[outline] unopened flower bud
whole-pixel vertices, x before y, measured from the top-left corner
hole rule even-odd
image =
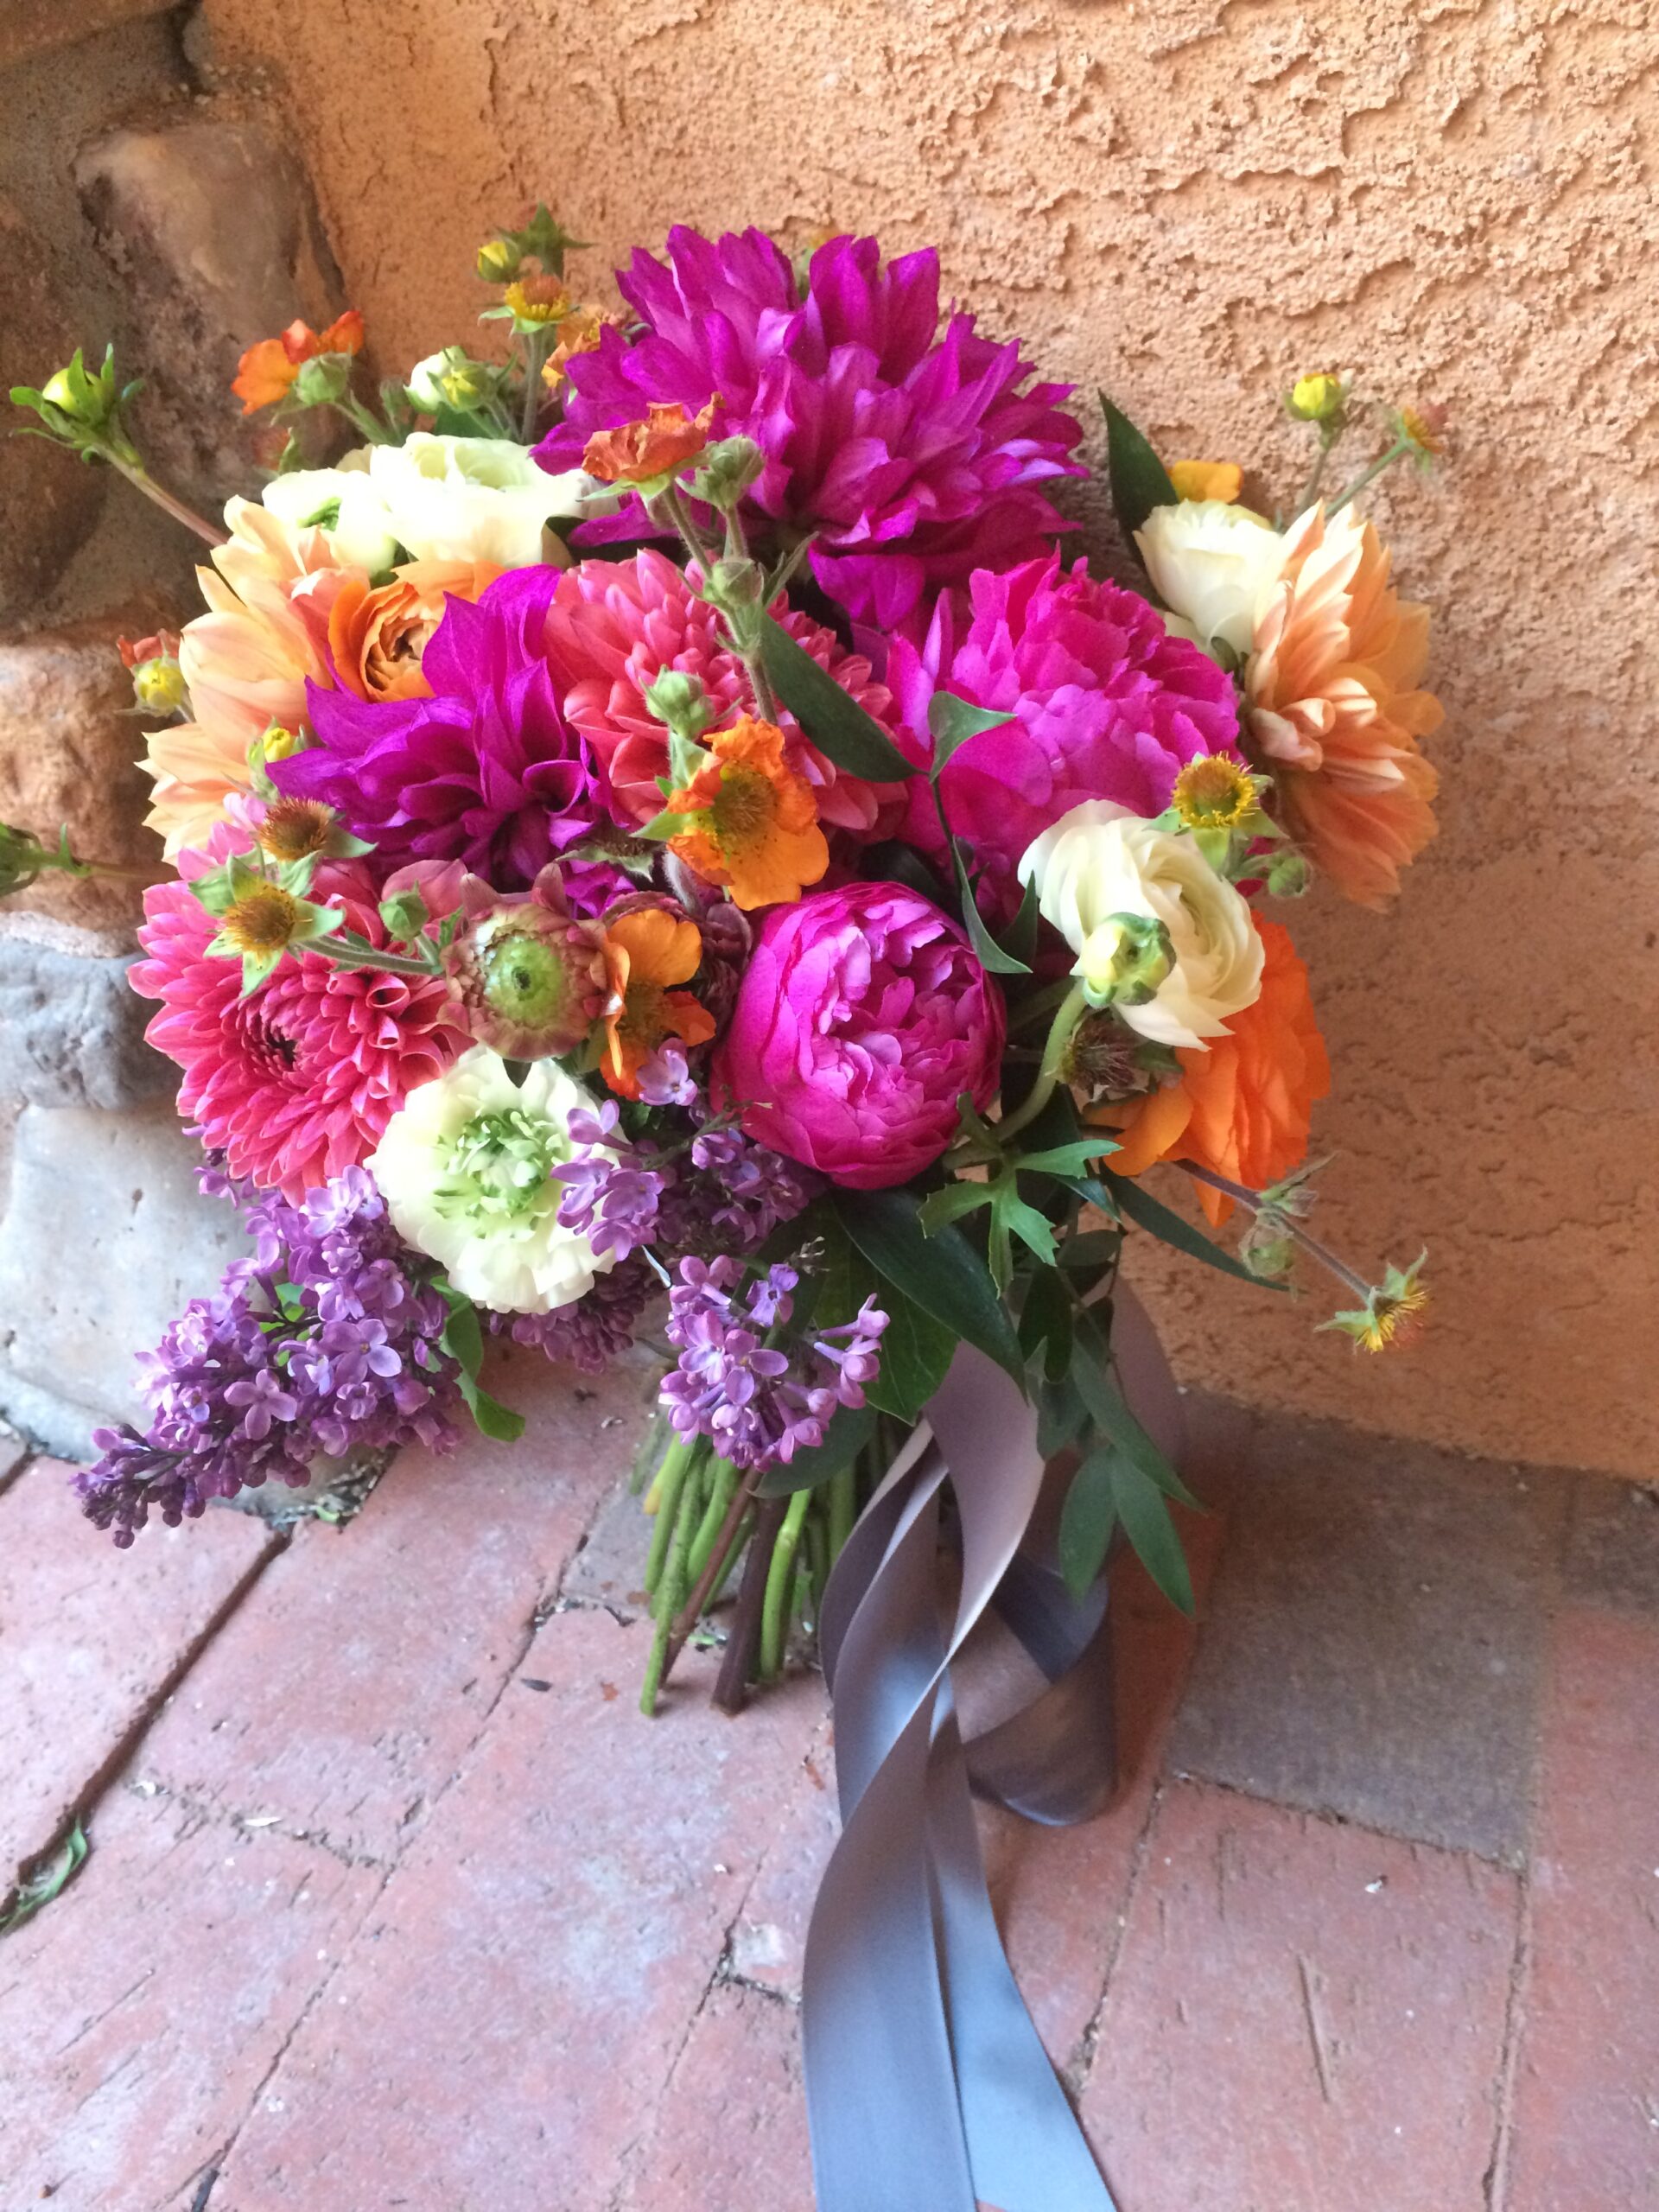
[[[1275,855],[1268,862],[1265,874],[1267,888],[1272,896],[1285,898],[1299,897],[1307,890],[1311,878],[1309,865],[1302,854],[1293,849],[1286,849]]]
[[[1319,373],[1300,378],[1293,386],[1285,402],[1288,410],[1295,419],[1326,425],[1336,423],[1342,412],[1346,395],[1343,378],[1332,373]]]
[[[0,821],[0,898],[27,887],[35,880],[46,859],[38,840],[29,830]]]
[[[655,718],[665,724],[674,736],[694,746],[715,717],[715,709],[702,682],[696,676],[667,670],[644,691],[645,702]]]
[[[171,654],[158,654],[137,663],[131,671],[136,702],[148,715],[169,715],[186,707],[188,693],[179,660]]]
[[[724,512],[733,508],[764,471],[766,459],[756,442],[744,435],[735,435],[720,441],[704,449],[699,467],[689,486],[694,497]]]
[[[341,354],[320,354],[303,362],[300,366],[291,385],[292,395],[302,405],[308,407],[335,404],[345,397],[349,388],[351,375],[350,359]]]
[[[255,742],[264,762],[285,759],[304,749],[304,741],[301,734],[273,721]]]
[[[1076,969],[1090,1002],[1100,1007],[1110,1004],[1141,1007],[1153,1000],[1173,967],[1173,953],[1168,930],[1162,921],[1141,913],[1121,912],[1109,916],[1090,932],[1078,957]]]
[[[702,585],[702,596],[725,617],[734,643],[741,652],[752,650],[759,642],[765,586],[764,574],[756,562],[744,558],[718,560]]]
[[[480,279],[486,283],[505,284],[516,276],[524,257],[517,244],[505,238],[496,238],[481,246],[477,256],[476,269]]]

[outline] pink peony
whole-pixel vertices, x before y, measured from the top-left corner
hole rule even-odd
[[[741,1127],[748,1136],[853,1188],[879,1188],[911,1180],[944,1152],[958,1126],[958,1099],[965,1090],[983,1110],[996,1090],[1006,1024],[1002,1001],[957,924],[919,894],[897,883],[857,881],[770,910],[761,925],[729,1027],[715,1058],[713,1094],[717,1102],[741,1109]]]
[[[278,1190],[292,1202],[366,1158],[409,1090],[442,1072],[470,1041],[453,1027],[447,983],[340,966],[312,949],[288,957],[264,984],[243,999],[240,962],[206,954],[219,925],[189,891],[188,883],[245,843],[221,825],[206,853],[185,851],[178,861],[182,878],[148,890],[140,940],[149,956],[130,971],[135,989],[162,1004],[145,1032],[149,1041],[183,1067],[179,1109],[194,1119],[207,1147],[225,1151],[231,1173]],[[350,926],[378,945],[385,944],[372,880],[359,863],[327,861],[317,871],[313,896],[343,898]]]
[[[1238,715],[1232,682],[1198,646],[1169,635],[1159,613],[1135,592],[1087,575],[1083,562],[1065,573],[1057,554],[999,575],[981,571],[971,579],[971,616],[964,631],[942,601],[923,647],[896,639],[887,671],[906,728],[906,749],[918,760],[931,757],[927,709],[938,689],[1014,717],[1010,725],[973,737],[955,753],[939,780],[952,830],[971,843],[995,908],[1010,904],[1018,861],[1032,841],[1077,804],[1108,798],[1148,819],[1166,810],[1178,772],[1193,757],[1222,752],[1237,759]],[[908,791],[909,814],[900,834],[930,853],[943,851],[943,838],[927,786],[918,778]]]
[[[626,827],[645,823],[662,809],[664,797],[658,780],[668,769],[667,731],[644,703],[644,690],[667,670],[697,677],[715,704],[718,724],[758,711],[744,664],[725,641],[719,618],[673,562],[649,548],[627,563],[591,560],[561,575],[548,619],[547,646],[568,722],[581,733],[610,779],[613,810]],[[780,725],[792,740],[790,762],[812,787],[825,829],[842,828],[861,837],[887,833],[901,800],[898,790],[842,773],[800,735],[791,715],[781,711]],[[843,651],[832,632],[804,614],[779,611],[782,626],[873,716],[892,729],[895,720],[890,693],[873,678],[868,659]]]

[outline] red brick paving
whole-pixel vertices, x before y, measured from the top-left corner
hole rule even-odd
[[[637,1683],[649,1639],[647,1624],[619,1624],[603,1611],[569,1611],[549,1620],[527,1663],[550,1690],[504,1698],[473,1764],[410,1848],[329,1994],[296,2037],[264,2101],[231,2152],[221,2188],[233,2212],[378,2212],[393,2205],[512,2212],[599,2212],[615,2188],[623,2156],[650,2120],[719,1967],[727,1939],[819,1712],[810,1684],[800,1682],[733,1724],[712,1715],[646,1723],[602,1687]]]
[[[125,1555],[86,1524],[68,1487],[69,1468],[41,1459],[0,1491],[0,1892],[20,1863],[48,1847],[79,1802],[186,1664],[198,1643],[270,1550],[274,1541],[262,1522],[217,1510],[179,1530],[155,1527]]]
[[[209,1650],[144,1750],[144,1772],[181,1792],[236,1813],[272,1815],[287,1833],[319,1834],[341,1851],[390,1863],[473,1741],[528,1643],[539,1603],[554,1590],[587,1525],[626,1469],[634,1440],[635,1379],[621,1372],[574,1395],[570,1374],[520,1364],[497,1384],[529,1417],[524,1438],[514,1446],[475,1445],[461,1458],[409,1452],[346,1529],[307,1524],[244,1605],[236,1630]]]
[[[1081,2113],[1124,2206],[1139,2212],[1338,2212],[1360,2205],[1388,2212],[1486,2212],[1484,2178],[1497,2135],[1497,2094],[1518,1915],[1517,1884],[1509,1873],[1471,1859],[1409,1845],[1224,1791],[1175,1783],[1163,1797],[1151,1827],[1124,1942],[1100,2018]]]
[[[1525,1986],[1506,2212],[1601,2212],[1601,2208],[1659,2206],[1659,1626],[1573,1610],[1557,1621],[1543,1722],[1542,1789],[1532,1870],[1530,1968]]]
[[[349,1529],[307,1526],[279,1556],[258,1526],[226,1514],[120,1558],[81,1529],[54,1468],[34,1467],[0,1491],[0,1813],[37,1850],[72,1804],[88,1804],[93,1856],[67,1891],[0,1947],[0,2212],[46,2201],[74,2212],[188,2212],[211,2168],[215,2212],[810,2212],[795,2007],[804,1919],[833,1826],[833,1758],[817,1681],[803,1679],[732,1724],[702,1704],[713,1663],[696,1655],[655,1726],[632,1709],[648,1629],[604,1609],[631,1610],[632,1509],[609,1503],[637,1433],[637,1375],[593,1389],[526,1359],[501,1386],[531,1415],[524,1444],[404,1459]],[[1411,1802],[1396,1761],[1394,1834],[1365,1827],[1363,1745],[1310,1742],[1306,1754],[1358,1793],[1333,1821],[1170,1772],[1165,1745],[1195,1640],[1131,1568],[1118,1581],[1123,1798],[1102,1821],[1067,1834],[987,1820],[988,1865],[1033,2009],[1130,2212],[1644,2212],[1659,2202],[1658,1607],[1642,1510],[1585,1477],[1569,1536],[1534,1541],[1516,1587],[1540,1619],[1569,1591],[1537,1666],[1489,1670],[1472,1708],[1501,1720],[1504,1758],[1482,1767],[1504,1853],[1522,1838],[1522,1872],[1409,1840],[1440,1820],[1462,1736],[1425,1750],[1432,1802]],[[1377,1605],[1318,1610],[1308,1648],[1238,1580],[1262,1547],[1234,1547],[1200,1643],[1206,1681],[1274,1683],[1268,1631],[1298,1668],[1391,1666]],[[1484,1510],[1495,1478],[1450,1470],[1456,1501],[1418,1505],[1438,1549],[1516,1579],[1520,1554]],[[1341,1456],[1303,1486],[1308,1557],[1325,1557],[1357,1478]],[[1200,1456],[1236,1459],[1230,1517],[1258,1512],[1243,1433],[1223,1423]],[[1202,1580],[1225,1532],[1219,1516],[1197,1531]]]
[[[92,1824],[92,1850],[80,1873],[55,1901],[0,1942],[0,2204],[15,2212],[43,2200],[59,2212],[168,2212],[189,2203],[197,2175],[243,2124],[283,2044],[352,1936],[380,1879],[311,1847],[264,1832],[242,1834],[171,1802],[117,1788],[100,1803]]]

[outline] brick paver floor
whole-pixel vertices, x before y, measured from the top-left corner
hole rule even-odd
[[[0,1885],[83,1821],[91,1855],[62,1894],[0,1941],[0,2212],[801,2212],[811,2207],[796,2022],[804,1924],[833,1829],[833,1752],[817,1677],[802,1673],[734,1724],[702,1702],[711,1662],[696,1656],[654,1725],[638,1715],[639,1529],[617,1491],[638,1433],[642,1376],[626,1370],[596,1386],[525,1363],[512,1385],[531,1417],[525,1443],[404,1458],[347,1527],[305,1522],[287,1539],[227,1512],[118,1554],[76,1522],[57,1465],[0,1447]],[[1497,1466],[1212,1406],[1198,1408],[1196,1486],[1216,1509],[1192,1529],[1204,1612],[1195,1634],[1128,1567],[1117,1588],[1123,1789],[1112,1812],[1070,1833],[985,1821],[993,1893],[1037,2020],[1126,2212],[1656,2212],[1659,2187],[1659,1498],[1595,1477]]]

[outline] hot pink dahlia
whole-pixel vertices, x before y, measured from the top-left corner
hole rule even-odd
[[[1032,372],[1015,341],[1000,346],[976,334],[973,316],[952,313],[940,334],[938,256],[930,249],[882,264],[875,239],[836,237],[813,255],[803,295],[785,255],[759,230],[710,239],[679,226],[669,232],[667,264],[638,250],[618,284],[645,328],[630,340],[609,327],[596,351],[571,359],[566,415],[536,454],[553,472],[577,466],[593,433],[643,417],[651,403],[680,403],[695,413],[718,394],[713,435],[752,437],[767,462],[747,501],[754,518],[818,533],[810,559],[820,584],[858,620],[891,630],[979,567],[1007,565],[1039,554],[1063,523],[1039,485],[1084,469],[1070,458],[1082,432],[1059,407],[1071,386],[1026,384]],[[588,527],[596,536],[643,536],[649,528],[636,499],[616,520]]]
[[[668,769],[667,731],[645,706],[643,693],[665,671],[686,673],[700,678],[722,723],[758,710],[744,664],[726,642],[719,619],[671,561],[647,548],[628,563],[590,561],[561,574],[549,616],[546,645],[567,721],[582,734],[608,776],[614,812],[627,827],[642,823],[661,810],[664,798],[658,780]],[[791,739],[791,763],[814,789],[822,822],[865,837],[890,831],[902,798],[898,786],[880,786],[840,772],[801,735],[792,717],[780,710],[780,725]],[[782,626],[874,717],[891,729],[896,722],[890,693],[873,678],[868,659],[843,651],[832,632],[801,613],[779,613]]]
[[[130,971],[135,989],[162,1003],[145,1032],[149,1041],[183,1067],[179,1109],[194,1120],[207,1147],[226,1152],[231,1173],[278,1190],[292,1202],[366,1158],[409,1090],[442,1072],[470,1040],[452,1027],[447,983],[340,967],[312,949],[288,957],[264,984],[243,999],[240,962],[207,955],[206,946],[219,927],[187,885],[245,842],[221,824],[207,851],[180,855],[181,880],[151,887],[145,894],[146,921],[137,934],[149,957]],[[385,942],[371,877],[360,864],[346,861],[320,867],[313,896],[344,899],[350,926],[378,945]]]
[[[943,601],[920,649],[900,639],[893,644],[887,672],[904,721],[906,749],[918,760],[931,758],[927,709],[936,690],[950,691],[980,707],[1007,712],[1013,721],[968,741],[952,757],[939,780],[951,829],[970,842],[996,906],[1012,899],[1018,861],[1033,840],[1078,803],[1108,798],[1148,819],[1164,811],[1182,766],[1210,753],[1237,757],[1237,707],[1232,681],[1198,647],[1169,634],[1157,612],[1137,593],[1087,575],[1084,563],[1063,571],[1058,553],[1000,575],[981,572],[971,579],[971,616],[964,628]],[[944,842],[929,791],[919,778],[907,790],[909,810],[901,835],[930,852]]]

